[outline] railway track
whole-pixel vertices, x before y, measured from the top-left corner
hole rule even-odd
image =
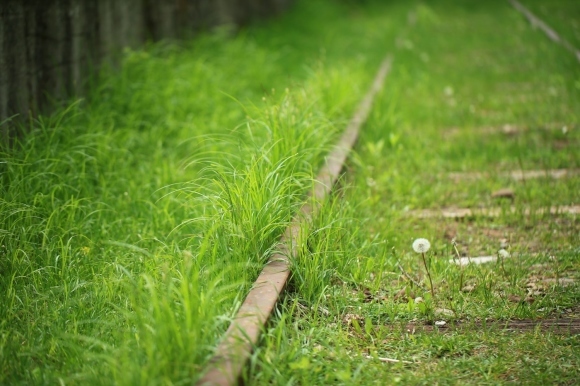
[[[532,26],[532,27],[541,29],[548,38],[554,42],[562,46],[576,57],[576,58],[580,63],[580,51],[565,39],[563,38],[545,22],[535,15],[528,9],[517,0],[508,0],[512,6],[526,17]]]
[[[314,217],[339,176],[349,153],[357,139],[361,128],[369,115],[375,95],[379,92],[391,68],[392,58],[389,54],[380,65],[371,87],[359,105],[343,134],[328,156],[325,164],[317,175],[314,186],[307,199],[284,233],[278,247],[278,252],[272,255],[257,279],[217,348],[215,354],[209,362],[208,370],[197,385],[218,385],[223,386],[236,384],[241,375],[243,367],[251,355],[253,346],[257,344],[260,334],[272,313],[280,295],[283,291],[290,275],[290,258],[295,256],[297,252],[296,248],[300,243],[300,230],[302,222]]]
[[[301,244],[300,235],[301,224],[316,216],[321,204],[330,192],[342,169],[349,153],[356,141],[362,126],[368,117],[375,96],[380,90],[391,67],[392,57],[388,55],[379,68],[370,89],[360,103],[342,136],[327,158],[327,162],[317,175],[314,189],[310,192],[300,210],[284,233],[277,248],[278,252],[271,256],[240,308],[217,348],[206,369],[204,376],[198,381],[197,385],[233,385],[239,382],[244,366],[249,359],[285,287],[290,276],[290,260],[297,254],[296,247]],[[476,326],[506,331],[530,331],[537,330],[562,334],[578,334],[580,330],[580,320],[573,317],[536,320],[519,320],[493,321],[489,323],[470,323],[458,321],[452,324],[437,327],[423,324],[406,324],[402,331],[411,332],[446,332],[459,331]],[[489,209],[475,210],[466,208],[443,211],[421,210],[409,212],[411,216],[422,218],[440,217],[449,218],[460,218],[478,215],[485,216],[499,216],[501,209]],[[529,20],[532,26],[540,28],[551,40],[563,46],[580,60],[580,52],[516,0],[507,0]],[[561,178],[578,176],[578,170],[559,170],[506,172],[504,177],[519,181],[531,178]],[[580,207],[573,205],[543,209],[545,213],[579,215]],[[484,179],[490,176],[484,173],[455,173],[447,176],[452,179]],[[415,18],[409,17],[409,24],[415,24]]]

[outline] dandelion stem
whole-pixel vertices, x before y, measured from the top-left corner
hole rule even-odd
[[[425,257],[425,253],[421,253],[423,262],[426,270],[430,285],[430,287],[433,301],[435,298],[434,289],[431,276],[427,265]]]

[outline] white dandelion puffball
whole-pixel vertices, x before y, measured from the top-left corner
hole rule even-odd
[[[423,253],[427,252],[430,248],[430,242],[426,239],[422,238],[418,238],[413,242],[412,247],[415,252],[419,253]]]
[[[510,257],[510,253],[504,249],[500,249],[498,252],[498,254],[500,257],[506,259],[504,258],[508,258]]]

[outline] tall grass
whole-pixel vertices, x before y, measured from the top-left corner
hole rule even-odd
[[[335,63],[322,53],[316,39],[325,43],[333,57],[353,48],[342,41],[328,43],[329,23],[322,29],[313,12],[324,9],[333,14],[340,11],[321,2],[303,3],[284,20],[252,28],[233,38],[210,34],[180,45],[160,43],[143,50],[126,52],[119,72],[106,72],[95,82],[91,94],[52,115],[40,117],[13,148],[1,148],[0,289],[3,294],[0,309],[0,384],[177,384],[194,382],[236,309],[308,189],[330,143],[351,112],[372,75],[364,70],[373,64],[374,55]],[[309,33],[288,28],[305,15]],[[346,40],[355,41],[344,22]]]
[[[190,182],[164,189],[162,184],[173,180],[162,175],[174,173],[162,156],[154,156],[159,165],[131,162],[132,154],[115,145],[115,132],[77,135],[69,128],[70,138],[56,138],[56,131],[67,130],[66,121],[55,128],[42,128],[31,134],[19,148],[5,151],[4,160],[2,213],[3,221],[2,243],[6,256],[2,261],[2,286],[7,295],[2,312],[2,367],[7,380],[28,382],[81,381],[116,380],[121,383],[148,383],[195,378],[239,301],[288,221],[311,175],[311,167],[319,162],[334,129],[321,115],[295,116],[298,104],[288,96],[261,120],[247,123],[248,143],[238,143],[238,157],[207,159]],[[171,191],[158,198],[160,188]]]

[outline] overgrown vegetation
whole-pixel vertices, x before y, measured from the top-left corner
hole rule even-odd
[[[180,45],[160,44],[126,54],[120,72],[104,74],[88,99],[34,123],[31,134],[1,155],[0,290],[5,294],[0,305],[0,384],[179,384],[195,382],[243,297],[309,188],[328,147],[345,126],[386,51],[394,52],[394,65],[341,180],[319,216],[303,226],[305,242],[292,266],[292,283],[245,374],[250,384],[289,384],[572,383],[579,363],[578,336],[540,331],[505,333],[494,323],[516,318],[578,317],[578,215],[541,213],[548,207],[578,205],[580,177],[512,179],[511,171],[579,169],[580,70],[574,57],[536,31],[505,1],[408,3],[303,0],[285,17],[248,28],[232,38],[215,33]],[[499,216],[473,215],[465,219],[421,218],[419,210],[499,208]],[[511,256],[491,264],[460,267],[449,262],[457,252],[462,256],[496,255],[504,247]],[[411,244],[422,236],[432,243],[424,258],[431,278]],[[463,326],[443,333],[421,330],[437,322]],[[508,194],[491,196],[501,188],[509,188]],[[411,362],[384,363],[379,358]]]
[[[580,90],[576,86],[580,73],[575,57],[537,32],[505,1],[479,3],[441,1],[408,6],[410,26],[395,39],[393,69],[348,166],[344,184],[310,232],[308,248],[300,256],[293,267],[294,292],[287,298],[282,311],[265,335],[247,375],[252,384],[422,384],[573,383],[579,361],[577,333],[538,328],[525,331],[504,331],[508,320],[528,319],[532,324],[552,318],[578,318],[579,239],[577,214],[548,214],[548,209],[578,205],[580,179],[573,173],[562,179],[546,177],[553,168],[577,171],[580,159],[577,151]],[[454,243],[461,257],[497,256],[503,247],[511,256],[482,265],[470,264],[463,268],[452,263],[457,258]],[[414,239],[423,237],[432,242],[426,260],[436,293],[433,297],[422,257],[411,250]],[[439,216],[443,210],[458,212],[459,208],[499,210],[495,216],[477,214],[458,219]],[[510,175],[539,170],[543,176],[518,179]],[[392,5],[385,4],[382,14],[387,24]]]
[[[370,76],[365,69],[375,65],[373,56],[333,63],[311,39],[323,39],[329,29],[320,29],[313,17],[304,25],[310,32],[297,34],[293,29],[273,24],[255,27],[231,37],[212,34],[181,45],[156,44],[143,51],[127,51],[119,73],[104,74],[86,101],[76,102],[52,117],[42,117],[31,125],[31,133],[10,149],[2,149],[1,240],[0,287],[4,295],[0,309],[0,383],[21,384],[88,383],[151,384],[192,382],[198,377],[212,350],[311,182],[311,175],[321,162],[327,145],[359,99],[359,88]],[[304,12],[315,12],[323,4],[314,4]],[[334,51],[350,49],[335,42]],[[288,15],[287,25],[299,16]],[[340,81],[347,76],[353,81],[348,84]]]

